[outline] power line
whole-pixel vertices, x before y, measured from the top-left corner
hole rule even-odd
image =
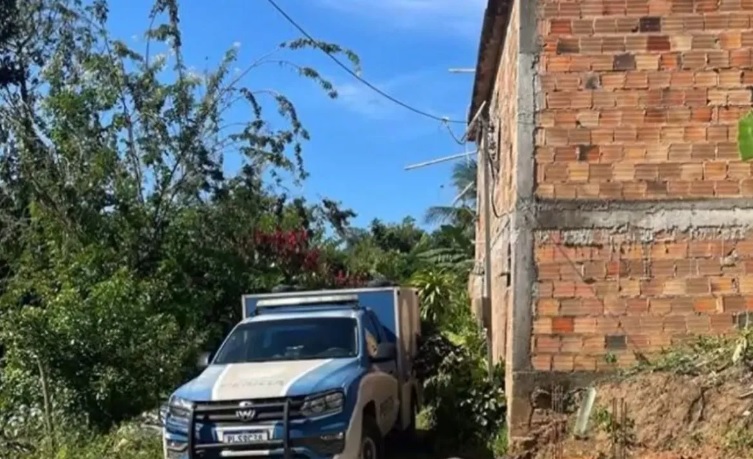
[[[444,117],[439,117],[411,106],[399,100],[378,88],[360,76],[349,68],[349,66],[340,61],[336,56],[329,52],[322,50],[340,67],[353,77],[383,97],[404,108],[422,116],[445,123],[467,124],[465,121],[455,120]],[[267,0],[270,5],[303,35],[313,42],[317,41],[300,25],[273,0]]]

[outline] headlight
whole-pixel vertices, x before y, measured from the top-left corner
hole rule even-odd
[[[314,395],[306,398],[300,412],[307,417],[316,417],[326,415],[335,414],[341,412],[343,408],[344,398],[344,394],[340,391]]]
[[[174,420],[180,422],[187,422],[193,407],[193,403],[182,398],[173,396],[168,403],[167,410],[167,419]]]

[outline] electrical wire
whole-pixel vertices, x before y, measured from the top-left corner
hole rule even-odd
[[[495,167],[489,153],[488,139],[485,138],[487,134],[488,126],[485,121],[481,121],[477,134],[483,140],[483,147],[481,150],[481,155],[483,162],[483,167],[489,167],[492,177],[490,194],[485,198],[489,200],[491,205],[490,207],[495,218],[500,219],[502,218],[502,213],[498,210],[496,202],[496,195],[497,187],[499,184],[499,168]]]
[[[496,177],[492,179],[490,194],[492,195],[486,197],[491,203],[490,207],[496,219],[502,219],[502,214],[497,209],[494,197],[498,183],[499,168],[495,168],[488,152],[488,147],[485,142],[481,155],[485,162],[484,167],[489,167]],[[617,319],[617,328],[624,333],[627,343],[637,358],[646,359],[639,347],[631,335],[624,327],[622,323],[619,319],[619,315],[604,313],[606,317]],[[585,284],[590,284],[581,270],[564,249],[558,242],[555,246],[580,280]],[[525,199],[516,190],[516,197],[523,202],[522,211],[527,214],[540,227],[544,226],[536,214],[533,208],[535,201]],[[488,125],[483,122],[477,133],[483,138],[487,133]],[[606,306],[603,299],[596,295],[595,298],[600,304],[605,312]],[[511,222],[508,219],[507,224]]]
[[[445,123],[467,124],[465,121],[455,120],[444,117],[439,117],[409,105],[388,94],[360,76],[341,61],[336,56],[329,52],[321,50],[340,67],[357,80],[381,96],[402,107],[419,115],[438,121]],[[316,42],[314,38],[286,12],[279,6],[275,0],[266,0],[270,5],[303,35],[310,40]]]

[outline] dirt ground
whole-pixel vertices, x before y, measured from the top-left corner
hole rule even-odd
[[[641,364],[633,369],[614,373],[594,386],[596,397],[585,434],[578,438],[574,435],[577,414],[584,401],[587,390],[564,392],[564,388],[548,388],[548,402],[534,412],[528,438],[512,445],[506,459],[753,459],[753,329],[736,336],[700,339],[682,348],[671,349],[650,359],[641,355]],[[390,459],[446,459],[453,456],[468,459],[491,459],[478,454],[448,455],[415,451],[405,455],[391,450]]]
[[[576,415],[572,410],[561,414],[547,411],[536,414],[530,440],[518,445],[512,457],[518,459],[594,459],[621,458],[654,459],[748,459],[753,457],[753,381],[750,370],[737,366],[698,375],[678,374],[670,371],[646,372],[604,383],[597,387],[597,400],[591,414],[587,438],[575,439],[572,433]],[[620,407],[624,399],[625,417],[620,412],[614,413],[615,406]],[[623,451],[615,450],[616,445],[623,445]]]

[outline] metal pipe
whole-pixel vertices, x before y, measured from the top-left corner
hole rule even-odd
[[[466,152],[436,159],[410,165],[405,167],[404,170],[410,170],[440,163],[462,158],[467,157],[471,155],[476,153],[475,151],[473,152]]]
[[[489,148],[486,136],[486,125],[482,120],[478,130],[481,137],[481,143],[480,154],[483,167],[483,174],[484,204],[483,208],[484,228],[484,277],[482,299],[482,316],[486,314],[488,308],[489,313],[488,324],[486,328],[487,344],[487,359],[488,369],[490,376],[493,370],[491,332],[492,291],[491,284],[492,279],[491,248],[491,200],[494,199],[493,194],[493,188],[490,184],[491,178],[490,170],[491,166],[491,161],[489,157]]]
[[[462,141],[466,141],[471,131],[475,128],[478,121],[480,117],[482,112],[486,106],[486,101],[484,101],[479,107],[474,115],[473,119],[469,123],[461,139]]]

